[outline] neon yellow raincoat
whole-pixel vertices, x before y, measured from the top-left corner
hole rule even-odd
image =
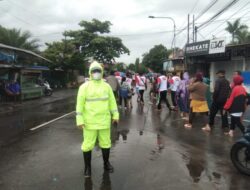
[[[103,75],[103,69],[99,63],[93,62],[90,67],[89,72],[90,77],[90,81],[87,82],[81,85],[78,92],[76,110],[76,122],[77,126],[84,125],[83,136],[82,150],[85,152],[90,151],[94,148],[96,138],[98,138],[100,147],[103,148],[111,148],[110,131],[111,123],[111,119],[118,120],[119,118],[119,114],[115,98],[112,89],[109,84],[103,81],[103,79],[99,80],[93,80],[91,75],[91,71],[96,68],[101,69]]]

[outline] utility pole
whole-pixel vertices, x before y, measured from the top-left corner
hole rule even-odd
[[[198,28],[199,27],[195,26],[195,42],[197,42],[197,36]]]
[[[195,42],[195,16],[193,14],[193,25],[192,29],[193,27],[193,33],[192,31],[193,35],[193,42]]]
[[[189,29],[190,21],[189,23],[190,19],[189,17],[191,16],[188,14],[188,19],[187,32],[187,44],[189,44]]]

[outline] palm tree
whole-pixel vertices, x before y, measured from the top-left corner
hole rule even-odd
[[[240,23],[240,19],[235,20],[232,24],[231,22],[227,22],[228,26],[224,29],[227,31],[232,35],[232,43],[235,43],[235,39],[238,34],[243,31],[248,29],[249,28],[245,25],[243,25]]]
[[[2,43],[6,45],[15,46],[13,47],[21,48],[33,51],[38,51],[38,47],[39,47],[37,39],[31,39],[32,36],[30,32],[29,31],[25,31],[23,32],[19,29],[14,28],[12,29],[8,29],[1,26],[0,27],[0,43]]]
[[[246,43],[250,43],[250,32],[246,30],[242,30],[244,31],[239,32],[236,37],[239,43],[241,44]]]

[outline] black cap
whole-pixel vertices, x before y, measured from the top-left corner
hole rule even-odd
[[[225,74],[225,70],[220,70],[215,74]]]

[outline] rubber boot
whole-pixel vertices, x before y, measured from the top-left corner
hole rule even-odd
[[[85,178],[87,178],[91,177],[91,151],[87,152],[83,152],[84,162],[85,166],[84,173]]]
[[[104,164],[104,170],[109,171],[107,172],[112,173],[114,170],[113,166],[111,165],[109,161],[110,149],[108,148],[109,149],[104,149],[103,147],[102,152],[102,153]]]

